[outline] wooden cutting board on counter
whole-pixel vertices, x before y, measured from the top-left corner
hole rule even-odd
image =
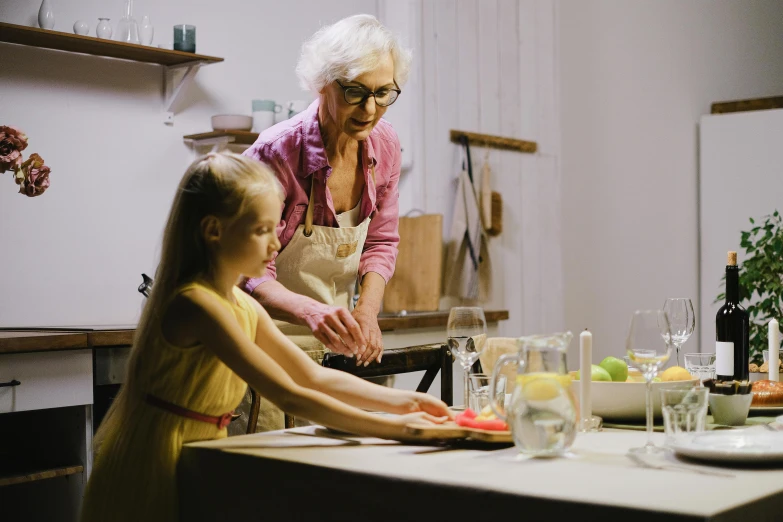
[[[510,431],[496,431],[484,430],[473,428],[462,427],[453,422],[449,422],[439,425],[410,424],[405,427],[405,431],[409,434],[423,441],[471,440],[475,441],[491,443],[501,443],[505,444],[514,442]]]
[[[403,310],[410,312],[438,311],[441,294],[443,255],[443,217],[439,214],[429,214],[415,217],[399,217],[399,233],[400,237],[399,250],[395,271],[385,290],[383,308],[385,313],[397,313]]]

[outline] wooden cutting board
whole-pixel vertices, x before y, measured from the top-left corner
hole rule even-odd
[[[424,441],[468,440],[492,443],[512,443],[513,439],[510,431],[493,431],[462,427],[453,422],[448,422],[440,425],[408,424],[405,429],[407,433]]]
[[[430,214],[414,217],[399,217],[399,233],[400,237],[399,250],[395,271],[385,290],[383,304],[384,312],[395,313],[402,311],[414,312],[435,311],[439,309],[441,290],[443,257],[442,214]]]

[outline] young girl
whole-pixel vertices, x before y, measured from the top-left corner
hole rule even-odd
[[[260,304],[235,286],[240,276],[259,277],[280,246],[274,229],[281,219],[282,191],[273,174],[261,163],[239,155],[212,153],[195,161],[181,181],[164,234],[161,260],[154,286],[138,326],[124,386],[96,434],[96,457],[83,502],[82,521],[178,521],[176,467],[183,443],[225,437],[231,409],[241,401],[248,383],[286,412],[342,431],[386,438],[405,439],[404,425],[411,422],[441,423],[450,415],[445,404],[430,395],[380,387],[345,373],[318,366],[278,330]],[[376,416],[362,409],[400,413],[399,417]]]

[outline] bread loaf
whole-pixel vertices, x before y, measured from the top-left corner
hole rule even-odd
[[[753,397],[751,405],[754,406],[779,406],[783,407],[783,382],[776,382],[768,380],[762,380],[752,383],[752,389]]]

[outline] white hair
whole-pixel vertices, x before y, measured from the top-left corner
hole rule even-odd
[[[300,57],[296,69],[302,88],[318,93],[327,85],[336,80],[351,81],[360,75],[373,70],[386,55],[391,54],[394,66],[394,79],[400,88],[407,80],[410,68],[411,52],[401,46],[395,35],[378,21],[374,16],[364,14],[347,17],[329,26],[324,26],[303,44]]]

